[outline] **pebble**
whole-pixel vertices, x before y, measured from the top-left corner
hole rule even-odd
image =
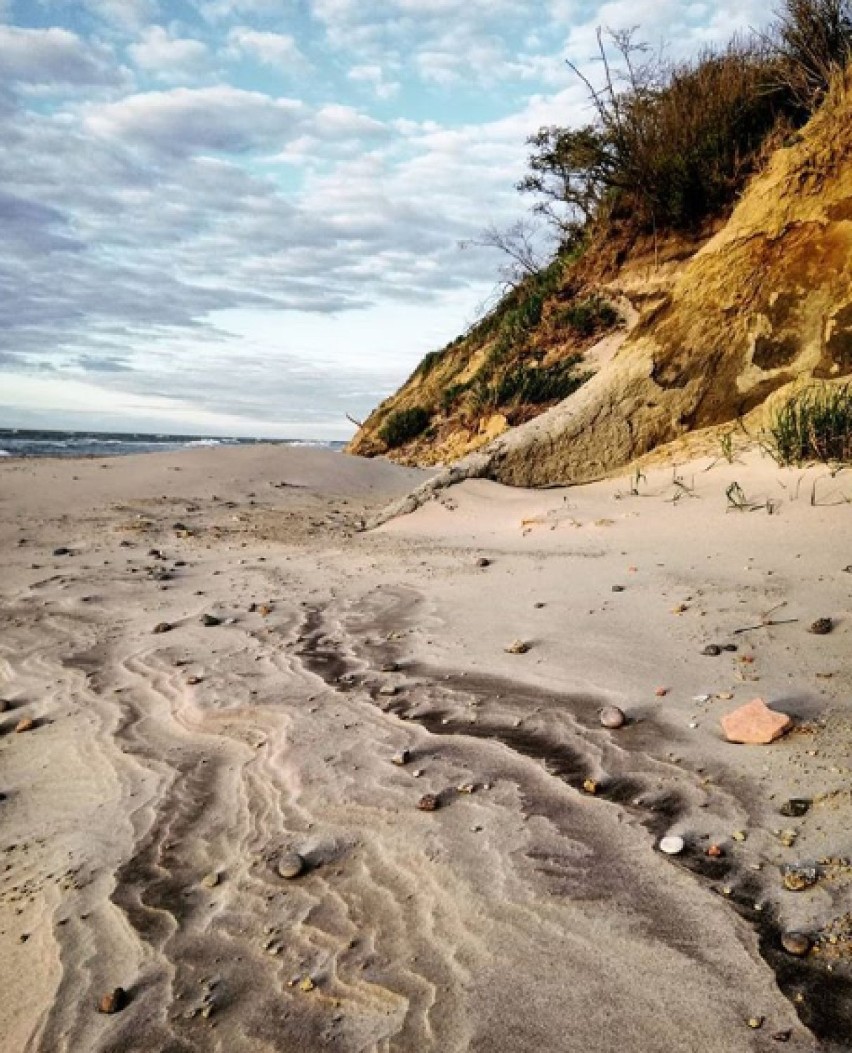
[[[833,630],[833,622],[831,618],[823,617],[814,621],[810,626],[808,630],[811,634],[820,635],[827,635]]]
[[[378,694],[382,696],[389,697],[395,696],[398,692],[398,688],[393,685],[384,685],[380,687]]]
[[[759,1029],[763,1026],[765,1019],[763,1016],[755,1016],[748,1018],[747,1023],[748,1027],[755,1030]]]
[[[210,872],[202,878],[201,883],[205,888],[209,888],[211,889],[219,885],[220,881],[220,875],[216,872]]]
[[[174,628],[170,623],[166,622],[160,622],[153,628],[152,632],[155,634],[160,634],[165,633],[170,631]]]
[[[476,566],[480,568],[485,568],[491,565],[491,560],[485,557],[479,557],[476,562]]]
[[[111,1015],[119,1012],[127,1006],[129,999],[127,993],[122,987],[117,987],[102,996],[98,1004],[98,1011],[101,1013]]]
[[[623,711],[617,706],[606,706],[600,712],[600,723],[605,728],[613,730],[623,727],[626,722],[626,717]]]
[[[588,794],[593,795],[597,794],[599,787],[599,783],[595,780],[591,778],[586,778],[582,785],[583,791]]]
[[[71,555],[71,549],[65,546],[61,546],[53,550],[53,555],[57,557]]]
[[[786,817],[802,817],[809,811],[811,804],[810,799],[794,798],[785,802],[779,809],[780,814]]]
[[[392,763],[398,766],[403,766],[409,763],[411,756],[409,749],[404,749],[396,753],[392,758]]]
[[[747,832],[744,830],[736,830],[732,835],[733,840],[741,843],[747,841]]]
[[[417,808],[422,811],[432,812],[437,810],[439,807],[439,801],[437,796],[433,794],[426,794],[421,797],[417,803]]]
[[[7,699],[0,698],[0,713],[6,712],[11,706],[11,702]]]
[[[392,661],[384,663],[380,668],[381,673],[393,673],[399,671],[399,666],[397,662]]]
[[[610,590],[614,593],[621,593],[625,591],[625,586],[621,585],[613,585]]]
[[[782,872],[783,883],[785,888],[790,891],[802,891],[813,886],[817,883],[819,876],[817,866],[810,864],[790,864],[785,866]]]
[[[206,627],[213,627],[221,625],[221,619],[206,612],[201,619],[201,624]]]
[[[295,852],[286,852],[278,859],[277,870],[279,875],[288,880],[293,879],[301,875],[305,869],[305,862],[302,856]]]
[[[658,697],[664,697],[668,695],[669,689],[665,687],[658,687],[655,691],[655,695]]]
[[[187,678],[187,684],[190,686],[195,686],[201,683],[204,679],[200,676],[194,675]]]
[[[35,723],[33,719],[29,717],[23,717],[17,724],[15,728],[15,733],[23,733],[31,730],[35,727]]]
[[[724,856],[724,850],[720,845],[713,843],[706,850],[706,855],[711,858],[720,858]]]
[[[704,647],[701,653],[704,656],[718,656],[722,654],[722,649],[719,645],[711,644]]]
[[[806,934],[799,932],[786,932],[782,934],[780,941],[783,948],[788,954],[798,957],[803,957],[808,954],[811,947],[811,940]]]
[[[774,1032],[771,1037],[775,1041],[785,1043],[789,1041],[792,1035],[792,1031],[788,1029]]]
[[[684,851],[685,846],[685,842],[683,838],[677,835],[669,835],[661,839],[658,846],[660,851],[668,855],[677,855]]]
[[[530,645],[522,640],[515,640],[513,643],[504,648],[505,652],[511,654],[526,654],[530,649]]]

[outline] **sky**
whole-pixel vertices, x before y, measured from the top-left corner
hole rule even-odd
[[[573,125],[589,120],[588,101],[566,57],[596,77],[595,28],[641,26],[642,38],[685,55],[767,20],[767,4],[756,0],[609,0],[0,0],[0,427],[102,428],[316,439],[346,439],[353,430],[346,416],[362,419],[403,381],[426,352],[441,347],[469,326],[493,294],[501,261],[487,248],[463,247],[490,225],[509,226],[530,207],[514,188],[525,170],[526,138],[544,124]]]

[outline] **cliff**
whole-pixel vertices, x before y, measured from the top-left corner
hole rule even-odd
[[[831,380],[852,375],[852,79],[846,78],[805,128],[775,152],[750,184],[727,221],[704,244],[668,246],[661,262],[636,249],[614,265],[558,263],[524,347],[534,349],[536,370],[570,359],[580,386],[558,402],[502,412],[491,404],[478,416],[446,399],[447,388],[473,381],[494,356],[494,332],[472,332],[418,370],[396,395],[379,407],[351,443],[352,453],[386,453],[408,463],[456,462],[451,476],[483,475],[515,485],[537,486],[588,481],[618,469],[659,447],[696,431],[745,418],[757,427],[767,400],[811,380]],[[613,306],[619,320],[606,311],[601,331],[565,335],[553,322],[564,308],[591,302]],[[418,435],[389,450],[381,431],[395,412],[421,406],[429,416]]]

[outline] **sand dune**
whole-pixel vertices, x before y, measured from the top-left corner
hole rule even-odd
[[[850,663],[849,480],[820,471],[782,472],[753,453],[740,462],[669,469],[568,491],[527,492],[472,481],[373,533],[358,529],[368,512],[408,490],[419,474],[333,453],[273,448],[205,450],[103,461],[0,464],[0,539],[6,559],[0,590],[0,695],[12,703],[0,719],[0,1030],[9,1053],[20,1051],[567,1051],[732,1051],[783,1049],[847,1049],[852,1007],[849,840]],[[718,716],[759,693],[797,718],[796,731],[768,747],[736,747],[721,740]],[[803,859],[826,859],[813,889],[785,892],[779,867]],[[805,929],[816,945],[804,960],[783,952],[778,938],[785,929]],[[599,707],[614,702],[629,714],[628,726],[612,733],[599,725]],[[113,1016],[96,1012],[101,995],[121,985],[129,1004]],[[285,852],[301,854],[306,872],[290,881],[277,872]],[[670,832],[687,838],[685,854],[667,858],[654,846]],[[782,818],[778,807],[791,796],[814,802],[804,818]],[[736,480],[755,510],[729,510],[724,491]],[[780,603],[774,619],[798,619],[734,635]],[[821,638],[805,631],[816,616],[832,616],[835,631]],[[735,640],[739,651],[705,658],[702,647]],[[526,655],[503,650],[517,638],[530,644]],[[437,811],[417,809],[425,794],[437,797]],[[794,827],[794,845],[785,848],[777,831]],[[720,859],[704,854],[711,841],[724,847]],[[36,726],[16,734],[22,716]]]

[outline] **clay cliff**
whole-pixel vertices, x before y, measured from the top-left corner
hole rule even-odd
[[[645,243],[614,262],[603,245],[596,260],[555,264],[512,367],[541,380],[545,373],[574,378],[566,397],[525,406],[516,398],[506,410],[477,376],[484,369],[493,376],[495,357],[505,378],[506,339],[500,340],[500,321],[474,331],[423,363],[399,392],[377,409],[352,441],[350,452],[369,455],[383,452],[405,463],[454,464],[451,476],[484,475],[514,485],[537,486],[588,481],[621,468],[650,451],[699,430],[738,420],[759,430],[762,412],[798,385],[852,375],[852,77],[839,84],[809,123],[777,149],[746,189],[730,216],[704,242],[666,244],[653,255]],[[387,422],[417,407],[415,433],[389,448]]]

